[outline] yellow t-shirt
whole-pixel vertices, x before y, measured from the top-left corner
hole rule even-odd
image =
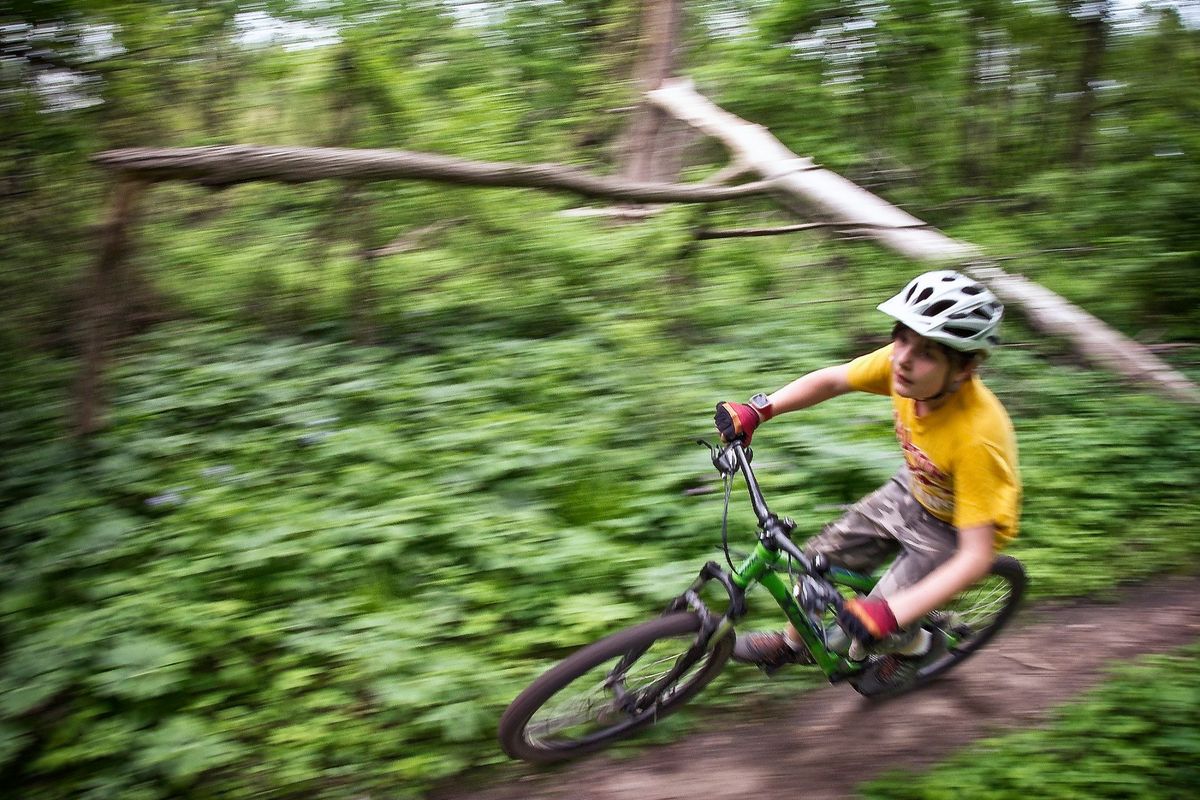
[[[994,522],[997,550],[1016,537],[1021,499],[1021,488],[1015,437],[1011,422],[999,399],[974,375],[940,407],[918,418],[915,400],[895,395],[891,381],[891,344],[852,361],[849,366],[849,384],[855,390],[892,396],[895,429],[910,475],[910,490],[917,501],[938,518],[962,529]]]

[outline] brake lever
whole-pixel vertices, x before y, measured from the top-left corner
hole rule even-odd
[[[696,439],[696,443],[708,448],[714,468],[723,476],[729,476],[735,473],[738,467],[734,453],[731,447],[719,448],[702,439]],[[748,464],[753,461],[753,451],[749,448],[744,446],[743,451]]]
[[[697,439],[696,442],[708,448],[711,461],[715,469],[723,476],[731,476],[736,470],[736,465],[730,462],[729,453],[729,449],[721,449],[702,439]]]

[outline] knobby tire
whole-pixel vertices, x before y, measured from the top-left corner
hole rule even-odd
[[[599,750],[648,726],[676,710],[691,699],[720,672],[730,656],[735,638],[731,632],[715,645],[654,703],[639,714],[617,709],[611,690],[596,684],[596,675],[603,677],[628,654],[639,654],[628,669],[631,675],[646,661],[650,661],[651,674],[645,680],[650,684],[655,673],[662,674],[690,647],[700,629],[700,619],[695,613],[681,612],[663,616],[618,632],[578,650],[538,678],[512,702],[501,718],[498,731],[501,747],[511,757],[537,764],[548,764]],[[562,719],[551,716],[545,721],[533,722],[535,716],[564,690],[589,673],[593,673],[591,685],[574,690],[588,690],[595,700],[582,699],[564,709]],[[558,732],[556,724],[565,729],[573,722],[580,724],[590,723],[598,727],[594,731],[547,736]],[[664,653],[654,652],[655,645],[674,639],[677,646]]]

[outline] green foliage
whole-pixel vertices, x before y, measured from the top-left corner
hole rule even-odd
[[[718,542],[719,495],[688,497],[682,490],[714,483],[703,452],[688,440],[705,433],[708,404],[722,394],[741,394],[832,359],[846,345],[814,319],[787,313],[791,300],[757,302],[752,313],[708,331],[718,340],[700,347],[659,335],[647,340],[638,317],[607,316],[604,303],[576,298],[581,321],[569,333],[537,339],[503,338],[486,319],[458,329],[443,320],[444,348],[426,355],[324,341],[287,340],[191,322],[159,328],[135,342],[114,369],[113,423],[85,454],[55,441],[58,410],[40,402],[60,392],[54,363],[27,362],[16,368],[45,382],[7,381],[3,435],[10,506],[4,511],[3,660],[0,697],[7,768],[33,798],[83,792],[98,779],[116,787],[130,781],[152,795],[206,794],[341,797],[421,787],[467,766],[497,761],[491,735],[503,705],[538,671],[570,648],[653,613],[682,588]],[[1130,576],[1195,563],[1196,426],[1188,413],[1152,399],[1111,392],[1095,374],[1053,375],[1030,356],[1002,353],[989,380],[1015,412],[1029,498],[1017,554],[1027,561],[1039,594],[1089,592]],[[759,433],[759,470],[771,502],[814,532],[834,509],[882,481],[897,466],[885,402],[849,397]],[[729,352],[751,352],[759,366],[727,377],[718,366]],[[744,502],[735,501],[732,536],[743,544],[751,532]],[[698,295],[730,291],[716,271],[697,285]],[[761,596],[758,620],[774,618]]]
[[[1200,780],[1200,732],[1195,723],[1195,711],[1200,701],[1200,647],[1191,646],[1171,655],[1145,658],[1135,665],[1128,665],[1084,698],[1057,711],[1047,728],[995,738],[972,746],[926,774],[892,773],[859,789],[863,797],[883,799],[972,797],[990,799],[1036,796],[1045,798],[1102,797],[1190,797]]]
[[[420,149],[478,158],[566,162],[607,170],[631,103],[637,3],[490,3],[474,18],[435,0],[271,3],[13,3],[0,12],[0,292],[6,296],[0,374],[0,782],[27,797],[407,797],[462,769],[498,761],[492,733],[503,705],[540,670],[574,646],[658,611],[716,551],[720,495],[696,436],[707,436],[714,401],[747,395],[883,343],[874,304],[916,270],[870,249],[806,236],[692,243],[696,212],[677,208],[635,225],[558,217],[571,198],[428,185],[156,187],[147,201],[122,281],[130,338],[110,366],[111,425],[86,446],[66,438],[80,274],[93,260],[108,180],[86,164],[89,153],[117,146],[250,142]],[[960,236],[1001,254],[1023,254],[1017,268],[1143,338],[1191,341],[1197,332],[1196,255],[1196,33],[1163,12],[1153,26],[1112,37],[1105,62],[1107,99],[1089,136],[1089,169],[1060,161],[1078,126],[1067,108],[1080,56],[1071,18],[1044,4],[709,2],[688,5],[696,81],[720,103]],[[1200,434],[1197,415],[1072,366],[1061,345],[1032,336],[1015,318],[987,377],[1016,420],[1027,494],[1022,534],[1014,545],[1041,596],[1102,591],[1117,581],[1196,565]],[[758,437],[760,477],[772,503],[811,532],[899,465],[885,401],[850,396],[765,428]],[[247,41],[244,16],[265,12],[329,40],[313,48]],[[776,223],[765,203],[708,210],[714,228]],[[734,671],[707,694],[711,702],[763,692]],[[686,169],[693,179],[713,172],[725,155],[697,146]],[[735,545],[752,534],[744,501],[731,517]],[[66,88],[55,89],[47,59],[68,63]],[[368,260],[362,252],[400,241],[396,254]],[[777,617],[759,597],[755,622]],[[980,53],[1005,61],[986,73]]]

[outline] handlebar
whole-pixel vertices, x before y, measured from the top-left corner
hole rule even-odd
[[[709,447],[714,467],[725,477],[740,471],[744,477],[752,506],[761,530],[760,539],[768,549],[781,551],[797,562],[805,574],[818,574],[825,571],[826,564],[816,564],[797,547],[790,537],[790,533],[795,527],[795,521],[785,517],[781,518],[769,510],[751,466],[753,452],[736,439],[722,449],[701,441],[705,446]]]
[[[728,478],[740,471],[744,477],[754,512],[759,522],[761,544],[769,550],[784,553],[800,567],[801,576],[797,582],[796,600],[809,613],[823,613],[825,609],[832,608],[836,614],[842,611],[844,599],[839,591],[827,578],[830,562],[822,553],[809,558],[789,536],[796,526],[794,521],[785,517],[781,518],[769,510],[751,466],[753,452],[739,441],[735,441],[720,449],[702,440],[697,441],[709,448],[713,465],[723,477]],[[729,495],[726,489],[726,504]]]
[[[767,507],[750,464],[754,453],[739,441],[734,441],[722,449],[717,448],[705,441],[698,440],[700,444],[707,446],[710,450],[714,467],[724,476],[730,476],[740,470],[745,478],[754,512],[761,526],[765,526],[773,515]]]

